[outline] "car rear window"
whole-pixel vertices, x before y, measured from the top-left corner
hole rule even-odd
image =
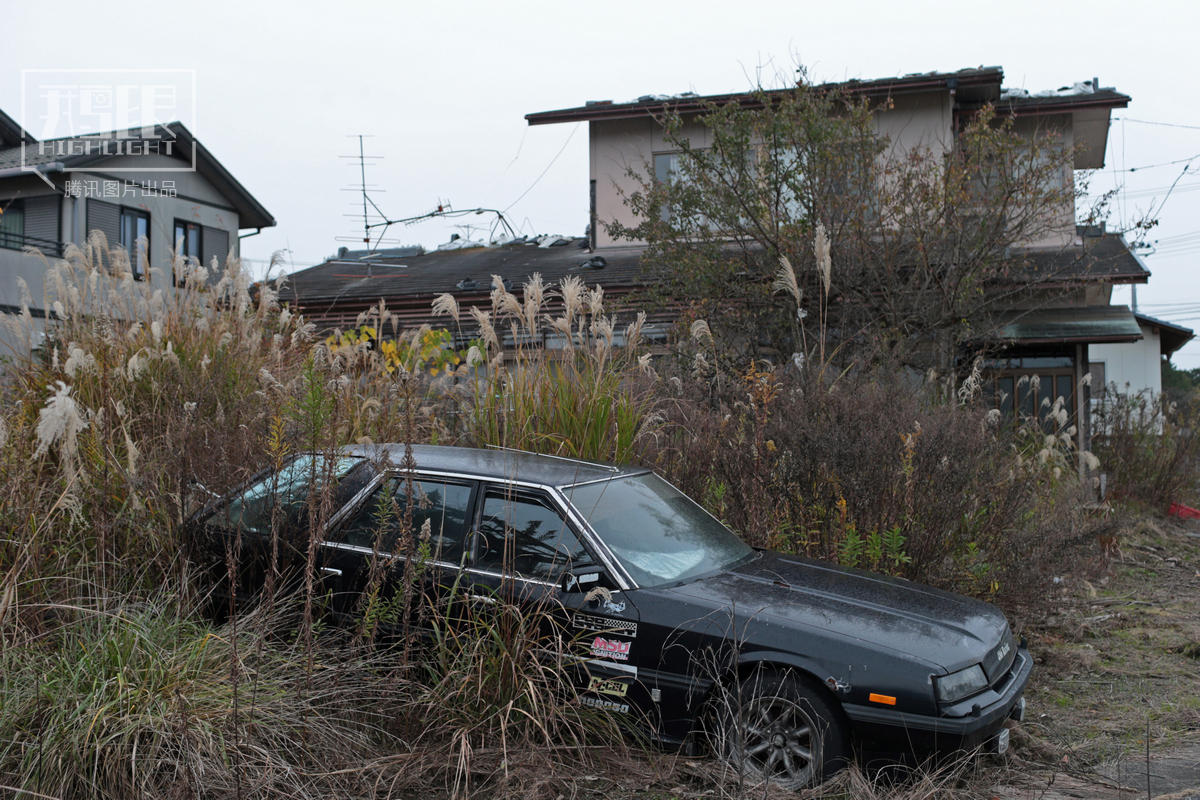
[[[304,454],[295,458],[278,472],[270,474],[245,490],[230,502],[223,511],[218,510],[211,519],[222,526],[256,534],[269,534],[274,517],[279,531],[307,529],[309,496],[313,491],[319,493],[332,482],[333,494],[329,514],[342,507],[370,481],[372,474],[369,464],[361,458],[345,456],[329,457],[317,454]]]
[[[379,487],[333,536],[333,541],[366,548],[374,548],[377,543],[381,552],[395,554],[400,553],[404,545],[400,540],[406,513],[410,514],[414,544],[427,530],[431,556],[434,560],[459,563],[463,556],[468,514],[471,506],[472,490],[470,485],[434,479],[413,480],[413,508],[408,512],[408,493],[406,479],[394,476]]]

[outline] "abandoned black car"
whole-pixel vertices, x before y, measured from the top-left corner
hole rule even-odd
[[[1021,718],[1032,661],[998,610],[986,603],[909,582],[749,547],[702,508],[651,471],[512,451],[414,446],[415,471],[393,466],[404,462],[401,445],[345,447],[333,460],[302,454],[277,473],[262,475],[198,513],[191,524],[207,534],[239,532],[243,552],[266,548],[272,521],[303,530],[311,475],[320,470],[332,477],[334,506],[316,537],[319,572],[335,603],[352,603],[365,584],[373,553],[396,548],[396,534],[379,539],[380,498],[419,498],[404,514],[427,547],[428,564],[446,586],[456,581],[475,597],[490,598],[514,585],[523,599],[550,599],[579,642],[579,702],[616,713],[641,715],[659,740],[680,745],[707,730],[723,755],[752,775],[797,787],[822,780],[847,760],[853,740],[874,747],[1005,750],[1007,718]]]

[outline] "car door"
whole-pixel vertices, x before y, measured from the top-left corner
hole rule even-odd
[[[483,486],[471,548],[469,574],[472,598],[485,604],[501,600],[517,603],[531,613],[545,611],[548,619],[543,631],[552,628],[562,635],[565,646],[564,666],[569,672],[582,704],[619,713],[651,708],[648,692],[638,683],[638,611],[617,592],[604,588],[613,584],[604,575],[604,569],[561,507],[548,491],[496,483]],[[570,573],[573,590],[562,589],[565,574]]]
[[[477,484],[469,480],[420,473],[412,479],[411,498],[406,475],[389,471],[358,497],[353,508],[333,521],[322,545],[321,569],[335,615],[343,621],[360,621],[367,614],[385,630],[397,628],[403,621],[399,607],[404,604],[405,553],[413,553],[411,598],[422,592],[421,602],[433,601],[454,582],[464,561],[467,533],[473,514]],[[406,520],[412,521],[408,536],[403,536]]]

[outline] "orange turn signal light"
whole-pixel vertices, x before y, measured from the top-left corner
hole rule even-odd
[[[892,706],[896,705],[896,697],[875,693],[869,693],[869,700],[872,702]]]

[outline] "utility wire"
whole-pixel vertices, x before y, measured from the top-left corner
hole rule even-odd
[[[1189,163],[1200,158],[1200,153],[1189,157],[1170,161],[1113,170],[1115,172],[1127,172],[1131,173],[1150,169],[1176,165],[1184,163]]]
[[[1200,130],[1200,125],[1196,125],[1173,123],[1135,119],[1122,116],[1120,117],[1115,117],[1112,119],[1118,119],[1124,122],[1126,121],[1139,124],[1186,129]]]
[[[527,189],[502,211],[506,212],[509,210],[533,190],[540,181],[548,172],[564,151],[580,127],[580,123],[576,123],[572,128],[570,133],[559,150],[544,169]]]

